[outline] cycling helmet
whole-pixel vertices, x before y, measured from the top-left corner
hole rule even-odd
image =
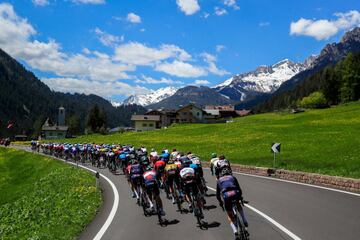
[[[217,154],[216,153],[212,153],[211,156],[212,158],[216,158],[217,156]]]
[[[231,175],[232,173],[231,169],[227,167],[226,167],[222,169],[220,175],[223,176],[227,175]]]

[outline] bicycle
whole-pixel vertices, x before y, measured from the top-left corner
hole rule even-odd
[[[232,208],[236,222],[237,231],[238,235],[237,235],[236,239],[241,240],[248,240],[250,239],[249,236],[250,235],[246,229],[246,228],[243,222],[241,215],[237,206],[237,201],[239,200],[233,200],[232,203]],[[243,204],[248,204],[249,202],[242,199],[241,198],[240,202],[243,207],[245,205]],[[223,209],[223,211],[225,211],[224,207],[222,207]]]
[[[175,182],[174,180],[173,185],[173,195],[175,198],[175,199],[177,206],[178,210],[180,213],[181,214],[183,213],[182,204],[182,199],[180,199],[180,190]]]
[[[203,217],[203,212],[201,207],[200,206],[200,201],[203,201],[199,198],[199,194],[195,195],[194,196],[193,190],[191,190],[190,195],[191,204],[193,213],[197,220],[197,222],[200,228],[202,229],[203,225],[202,221]]]

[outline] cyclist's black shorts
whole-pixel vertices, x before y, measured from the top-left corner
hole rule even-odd
[[[199,193],[197,185],[195,180],[191,181],[193,182],[187,182],[189,183],[184,182],[183,187],[183,191],[184,189],[185,194],[190,195],[191,190],[195,196],[196,195]]]
[[[159,196],[160,195],[160,191],[157,183],[155,182],[151,183],[153,184],[143,184],[145,185],[146,193],[149,195],[153,193],[155,196]]]
[[[179,184],[179,176],[178,176],[175,174],[171,175],[168,175],[166,179],[166,185],[168,186],[172,186],[174,182],[177,184]]]

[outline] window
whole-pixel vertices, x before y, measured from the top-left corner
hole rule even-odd
[[[201,115],[199,114],[201,113],[197,112],[197,116]]]
[[[142,124],[143,127],[147,127],[147,124],[145,123]]]
[[[149,127],[154,127],[154,125],[155,124],[151,123],[150,122]]]

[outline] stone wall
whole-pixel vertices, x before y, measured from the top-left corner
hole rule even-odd
[[[311,184],[333,188],[347,191],[356,192],[360,193],[360,179],[356,179],[340,177],[318,174],[302,172],[292,171],[281,169],[277,169],[258,167],[241,165],[235,164],[231,165],[233,171],[243,173],[256,175],[263,176],[267,176],[286,180],[304,183]],[[209,163],[207,162],[202,164],[205,167],[209,167]]]

